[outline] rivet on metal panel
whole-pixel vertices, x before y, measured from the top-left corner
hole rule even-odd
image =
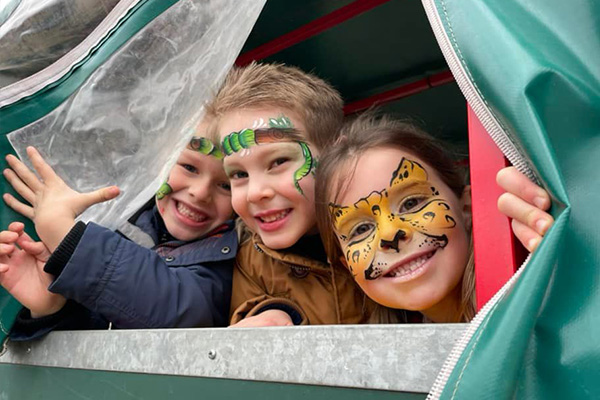
[[[210,350],[208,353],[208,358],[212,360],[214,360],[216,358],[217,354],[216,350]]]

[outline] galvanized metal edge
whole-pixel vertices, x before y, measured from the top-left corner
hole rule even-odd
[[[243,329],[237,328],[199,329],[89,331],[53,332],[40,341],[19,343],[9,342],[6,354],[0,357],[0,363],[93,370],[250,380],[427,393],[431,387],[448,353],[465,329],[464,324],[419,324],[415,325],[358,325],[289,327]]]

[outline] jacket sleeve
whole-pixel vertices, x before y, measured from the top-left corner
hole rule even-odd
[[[231,286],[232,259],[210,260],[202,264],[182,265],[171,265],[156,252],[142,247],[124,238],[119,234],[90,222],[66,265],[49,289],[77,302],[101,315],[119,328],[149,328],[226,326]]]
[[[10,333],[10,339],[13,341],[26,341],[38,339],[42,337],[51,331],[56,330],[73,330],[106,329],[109,323],[99,315],[70,300],[68,300],[61,310],[53,314],[38,318],[32,318],[30,312],[27,308],[23,308],[17,316]]]
[[[291,300],[286,298],[269,295],[267,291],[260,283],[259,276],[256,276],[259,272],[246,267],[239,259],[239,257],[233,270],[233,278],[230,316],[230,323],[234,324],[245,318],[257,315],[264,311],[271,309],[279,309],[288,313],[295,325],[304,325],[309,323],[307,316],[298,304]]]

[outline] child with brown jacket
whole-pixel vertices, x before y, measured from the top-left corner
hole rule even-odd
[[[240,326],[359,323],[367,321],[370,303],[356,286],[349,274],[336,273],[329,265],[317,228],[314,199],[314,172],[320,149],[332,144],[336,137],[343,119],[341,96],[329,84],[316,77],[289,66],[269,64],[252,64],[246,67],[232,70],[222,88],[208,108],[208,114],[215,118],[214,132],[221,142],[225,155],[224,166],[231,183],[233,208],[244,223],[243,228],[246,238],[242,240],[234,269],[231,308],[231,323]]]

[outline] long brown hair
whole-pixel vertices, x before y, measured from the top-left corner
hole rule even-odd
[[[330,202],[336,202],[342,196],[345,185],[352,180],[359,157],[369,150],[379,148],[397,148],[411,153],[425,161],[436,170],[437,174],[459,199],[462,195],[467,183],[464,172],[439,142],[413,124],[392,119],[369,112],[360,116],[344,125],[335,144],[321,153],[317,170],[315,202],[318,225],[323,242],[333,268],[345,268],[340,261],[343,255],[334,231],[334,227],[329,208]],[[459,313],[460,322],[469,321],[475,315],[474,273],[473,251],[471,239],[470,253],[461,284],[461,297]],[[390,322],[402,320],[389,316],[397,311],[382,307],[374,314],[376,322]],[[471,231],[471,221],[466,221],[467,230]]]

